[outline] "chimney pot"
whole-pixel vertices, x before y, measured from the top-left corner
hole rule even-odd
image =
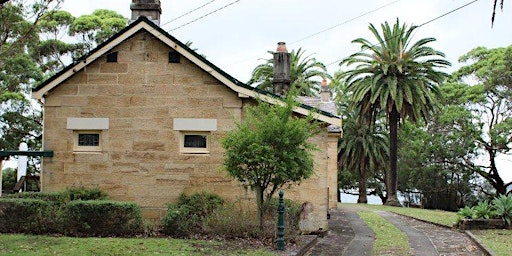
[[[322,89],[325,87],[328,87],[327,80],[325,79],[323,79],[321,83]]]
[[[162,11],[161,8],[160,0],[132,0],[130,7],[132,11],[132,16],[131,18],[132,22],[138,19],[139,17],[144,16],[151,20],[156,24],[159,25],[160,23],[160,15]]]
[[[278,46],[277,47],[276,52],[287,53],[286,43],[284,42],[278,42]]]
[[[324,102],[329,102],[331,99],[331,94],[330,89],[329,87],[326,79],[323,79],[321,83],[320,93],[321,101]]]

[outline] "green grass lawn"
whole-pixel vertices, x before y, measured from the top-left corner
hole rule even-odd
[[[0,234],[0,255],[108,255],[210,255],[276,255],[266,249],[244,249],[233,244],[199,240],[190,240],[159,238],[84,238],[62,237],[21,235]]]
[[[364,222],[374,231],[376,235],[376,239],[374,243],[373,250],[373,255],[388,255],[405,256],[410,255],[410,248],[407,235],[401,231],[393,225],[380,216],[373,212],[369,211],[358,211],[357,213]]]
[[[484,244],[491,250],[493,251],[495,255],[506,256],[512,256],[512,230],[472,230],[471,232]]]
[[[386,211],[394,212],[400,214],[427,221],[434,223],[440,224],[445,226],[452,227],[457,223],[457,213],[453,212],[438,210],[432,210],[416,208],[399,207],[395,207],[379,205],[368,205],[364,206],[372,209]]]

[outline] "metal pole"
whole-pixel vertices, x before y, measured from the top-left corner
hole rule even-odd
[[[277,235],[277,249],[280,250],[285,250],[284,231],[284,209],[285,211],[284,201],[283,196],[284,198],[284,192],[281,190],[279,193],[279,199],[278,214]]]

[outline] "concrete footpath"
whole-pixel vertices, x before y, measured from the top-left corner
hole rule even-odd
[[[427,256],[433,255],[452,256],[479,256],[487,254],[465,234],[457,230],[439,226],[392,213],[380,211],[374,211],[378,214],[394,225],[408,236],[409,242],[411,248],[410,255]],[[304,255],[312,256],[321,255],[334,255],[349,256],[372,255],[373,245],[375,238],[375,234],[358,216],[357,211],[362,210],[361,206],[353,205],[344,205],[339,208],[330,211],[331,217],[329,221],[329,230],[325,236],[318,238],[316,244],[307,251]]]

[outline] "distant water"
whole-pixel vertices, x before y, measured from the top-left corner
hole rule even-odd
[[[344,203],[357,203],[358,196],[356,195],[349,194],[345,193],[340,193],[341,202]],[[370,195],[371,196],[367,196],[368,202],[368,204],[371,204],[382,205],[382,201],[378,196]]]
[[[356,195],[340,192],[340,198],[342,203],[357,203],[358,196]],[[367,195],[368,203],[369,204],[382,205],[382,201],[380,198],[380,197],[373,195],[369,195],[368,197]],[[403,198],[399,193],[398,197],[399,201],[403,204],[404,200],[404,196]]]

